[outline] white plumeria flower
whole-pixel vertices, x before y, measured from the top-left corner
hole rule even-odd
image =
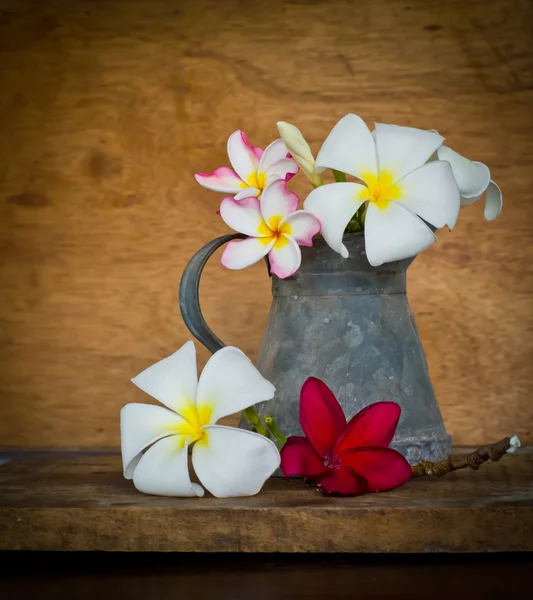
[[[376,123],[373,134],[359,116],[350,113],[337,123],[325,141],[316,159],[317,171],[331,168],[357,177],[363,183],[343,182],[321,186],[311,192],[304,203],[304,208],[316,216],[321,223],[321,233],[330,247],[346,258],[348,252],[342,241],[345,228],[361,205],[368,201],[365,220],[365,242],[367,258],[373,266],[414,256],[436,241],[436,236],[424,221],[437,228],[447,225],[451,229],[455,225],[460,207],[459,192],[449,163],[445,161],[426,162],[441,145],[444,138],[436,133],[408,127]]]
[[[320,222],[307,211],[297,210],[299,199],[297,195],[288,190],[284,181],[278,180],[268,185],[263,192],[261,200],[251,197],[239,201],[227,196],[221,203],[220,214],[224,222],[235,230],[250,237],[243,240],[229,242],[221,258],[222,265],[234,270],[242,269],[255,263],[268,254],[271,272],[282,279],[292,276],[301,265],[301,252],[299,246],[312,246],[312,239],[320,229]]]
[[[242,410],[258,402],[272,399],[275,387],[265,379],[241,351],[233,347],[225,347],[213,355],[206,365],[198,382],[194,342],[190,341],[174,354],[148,368],[132,380],[134,384],[167,407],[143,404],[128,404],[121,410],[121,437],[124,477],[132,479],[136,488],[143,493],[170,496],[204,496],[203,486],[191,482],[188,470],[188,449],[192,444],[192,463],[199,481],[216,497],[250,496],[258,493],[266,480],[280,464],[279,452],[273,442],[262,435],[236,428],[216,425],[220,418]]]
[[[491,177],[489,168],[483,163],[469,160],[448,147],[442,145],[437,152],[439,160],[449,161],[461,195],[461,205],[469,205],[478,201],[486,191],[484,213],[485,219],[489,221],[498,217],[501,213],[503,201],[501,190]]]
[[[208,189],[233,195],[237,200],[253,196],[259,197],[266,186],[273,181],[280,180],[286,181],[293,177],[298,171],[298,166],[288,155],[288,151],[283,141],[279,139],[273,142],[264,150],[250,145],[243,131],[237,130],[228,138],[227,151],[233,170],[227,167],[220,167],[210,174],[198,173],[194,176],[199,184]]]

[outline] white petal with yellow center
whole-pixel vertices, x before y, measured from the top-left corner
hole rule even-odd
[[[320,223],[316,217],[309,212],[304,210],[299,210],[287,216],[280,224],[279,227],[282,232],[292,237],[299,246],[312,246],[312,239],[320,230]]]
[[[462,204],[466,205],[477,201],[487,188],[490,181],[490,172],[487,166],[480,162],[470,160],[446,146],[442,146],[437,153],[439,159],[448,162],[450,164],[462,198]]]
[[[191,482],[188,469],[188,448],[187,437],[182,435],[174,435],[160,440],[148,449],[142,456],[133,474],[133,483],[138,490],[147,494],[170,496],[195,497],[204,495],[204,489],[199,485]]]
[[[460,208],[460,194],[449,163],[445,161],[435,161],[426,164],[408,174],[398,183],[399,195],[397,202],[432,225],[437,228],[447,226],[451,229],[455,226]]]
[[[227,197],[222,200],[220,207],[220,214],[225,223],[237,232],[254,237],[268,237],[272,236],[272,231],[267,227],[262,215],[260,201],[258,198],[251,197],[240,200],[236,200],[230,197]]]
[[[265,481],[280,466],[280,455],[274,443],[262,435],[234,428],[212,425],[206,427],[206,444],[196,444],[192,451],[192,462],[196,473],[202,484],[216,497],[234,497],[255,495],[260,491]]]
[[[160,406],[136,403],[132,403],[123,407],[120,414],[121,446],[124,474],[125,478],[130,480],[144,449],[163,437],[177,433],[182,426],[186,425],[186,421],[174,412]]]
[[[489,221],[493,220],[501,214],[503,199],[502,198],[502,193],[499,187],[495,182],[491,180],[487,189],[484,211],[485,219]]]
[[[153,365],[132,379],[133,383],[142,390],[179,414],[195,402],[197,382],[196,352],[193,341],[189,341],[180,348],[177,352]]]
[[[197,401],[198,412],[210,411],[209,423],[214,423],[220,418],[240,411],[254,404],[274,398],[275,387],[265,379],[243,352],[234,347],[224,347],[212,356],[202,372],[198,386]]]
[[[288,151],[282,139],[276,140],[266,147],[259,162],[258,169],[261,172],[265,172],[276,163],[281,160],[287,158]]]
[[[421,219],[393,200],[384,208],[380,208],[373,202],[368,202],[365,221],[365,247],[368,260],[372,266],[378,266],[385,263],[414,256],[432,244],[437,238]]]
[[[299,201],[299,197],[294,193],[287,189],[286,184],[283,180],[277,180],[267,186],[263,192],[260,204],[260,210],[263,218],[271,230],[276,231],[281,221],[289,214],[297,210]]]
[[[326,184],[315,189],[309,194],[304,203],[304,208],[317,218],[321,226],[321,233],[329,246],[344,257],[348,258],[348,251],[342,242],[345,228],[361,205],[370,196],[367,187],[357,183],[347,182],[343,183]]]
[[[274,245],[270,251],[269,256],[270,268],[271,272],[281,279],[284,279],[291,276],[299,269],[301,262],[301,251],[296,241],[290,236],[284,233],[280,233]]]
[[[261,190],[251,187],[246,187],[238,192],[234,197],[235,200],[241,200],[245,198],[253,197],[257,197],[261,194]]]
[[[442,144],[444,138],[435,132],[395,125],[375,123],[375,132],[378,166],[380,173],[385,171],[391,174],[394,182],[396,182],[410,172],[426,163],[433,154]]]
[[[321,172],[328,168],[335,169],[352,175],[361,178],[362,173],[377,173],[378,167],[375,142],[372,134],[364,122],[358,115],[348,114],[337,123],[322,145],[316,160],[316,171]]]
[[[245,135],[241,130],[237,130],[228,138],[227,149],[228,155],[233,168],[242,180],[247,183],[251,187],[257,187],[251,179],[256,177],[257,170],[259,161],[253,147],[249,143]]]
[[[273,181],[280,179],[280,180],[287,181],[299,171],[298,166],[294,160],[288,158],[284,158],[270,166],[265,173],[266,177],[267,185]]]
[[[276,236],[258,238],[250,237],[244,240],[238,241],[232,241],[228,243],[222,255],[221,260],[222,265],[231,270],[238,270],[243,269],[256,263],[266,256],[270,251],[276,240]]]

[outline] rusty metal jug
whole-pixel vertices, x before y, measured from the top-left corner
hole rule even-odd
[[[406,271],[413,258],[372,267],[366,258],[363,233],[348,233],[343,237],[350,256],[346,260],[329,248],[321,237],[316,238],[313,247],[302,247],[302,266],[292,277],[282,280],[272,275],[272,303],[256,366],[263,375],[276,386],[275,398],[257,407],[258,413],[273,416],[279,428],[286,436],[302,434],[298,416],[300,388],[309,375],[320,378],[332,389],[348,419],[366,405],[383,400],[394,401],[402,407],[401,418],[391,447],[401,452],[412,465],[422,460],[441,460],[451,451],[451,438],[446,432],[429,375],[425,354],[406,295]],[[192,334],[213,353],[225,345],[209,328],[201,313],[199,302],[199,284],[201,273],[209,257],[222,245],[242,235],[225,235],[210,242],[195,254],[184,271],[180,286],[180,306],[184,322]],[[242,417],[240,427],[251,428]]]

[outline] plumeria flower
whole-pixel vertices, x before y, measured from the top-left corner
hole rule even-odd
[[[318,187],[310,193],[303,206],[321,221],[321,233],[332,248],[346,258],[348,252],[342,241],[346,226],[363,203],[368,202],[365,221],[365,244],[367,257],[371,265],[378,266],[384,263],[413,256],[425,249],[437,239],[426,223],[438,228],[446,225],[451,229],[455,225],[460,206],[459,193],[449,161],[435,161],[425,164],[442,143],[443,139],[438,133],[413,128],[376,123],[373,134],[361,118],[352,113],[340,120],[326,139],[316,159],[317,171],[332,168],[357,178],[362,182],[339,182]]]
[[[501,190],[491,177],[489,168],[483,163],[469,160],[448,147],[442,146],[437,150],[437,155],[439,159],[450,163],[455,178],[461,195],[461,205],[469,205],[475,203],[486,193],[484,212],[485,219],[489,221],[498,217],[501,213],[503,201]]]
[[[311,377],[303,385],[300,398],[300,423],[305,436],[294,436],[289,438],[281,451],[281,469],[285,476],[302,476],[314,482],[324,494],[354,495],[391,489],[401,485],[411,478],[412,470],[406,459],[398,452],[389,447],[396,430],[401,410],[397,404],[392,402],[378,402],[364,408],[347,423],[342,408],[329,388],[321,380]]]
[[[221,167],[209,174],[199,173],[195,175],[196,180],[205,188],[215,191],[233,195],[237,200],[253,196],[258,197],[269,183],[278,180],[288,181],[298,172],[298,165],[291,159],[283,140],[279,139],[271,143],[264,151],[260,148],[250,145],[243,131],[237,130],[228,139],[227,149],[230,162],[233,168]]]
[[[194,343],[190,341],[174,354],[148,368],[132,380],[134,384],[167,407],[144,404],[128,404],[121,411],[121,436],[124,477],[131,479],[138,490],[148,494],[171,496],[204,496],[203,486],[191,481],[188,469],[188,449],[192,445],[192,464],[200,483],[216,497],[248,496],[256,494],[280,463],[279,453],[274,443],[262,435],[235,428],[215,425],[220,418],[247,408],[255,403],[271,399],[275,391],[274,386],[265,379],[241,351],[233,347],[225,347],[214,354],[205,367],[199,381],[197,376],[196,355]]]
[[[228,196],[221,202],[220,211],[223,220],[236,231],[250,237],[243,240],[229,242],[220,260],[227,268],[237,270],[252,265],[268,254],[271,272],[282,279],[292,276],[301,265],[301,252],[299,246],[312,246],[312,238],[320,229],[320,222],[307,211],[297,210],[299,199],[297,195],[287,189],[286,184],[283,180],[277,180],[267,186],[262,195],[261,201],[253,196],[239,201]]]

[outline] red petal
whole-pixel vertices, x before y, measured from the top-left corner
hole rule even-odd
[[[395,450],[387,448],[361,448],[347,451],[343,453],[342,458],[343,465],[351,467],[355,473],[366,479],[368,483],[369,491],[376,492],[392,489],[403,484],[409,480],[412,475],[412,471],[411,467],[407,461],[400,453]]]
[[[365,407],[350,420],[342,436],[338,441],[335,450],[336,455],[339,456],[345,451],[352,448],[363,447],[381,447],[388,448],[394,436],[400,416],[401,410],[400,406],[395,402],[378,402]]]
[[[294,476],[315,477],[325,471],[325,467],[323,462],[318,456],[306,438],[302,436],[294,436],[289,438],[280,451],[281,459],[281,463],[280,467],[283,473],[287,477]]]
[[[351,496],[365,493],[369,491],[368,485],[364,478],[358,476],[350,467],[337,467],[339,468],[329,470],[326,474],[319,478],[316,482],[321,492],[328,494],[342,495]]]
[[[346,427],[346,420],[341,407],[334,395],[325,383],[315,377],[309,377],[303,385],[300,396],[300,408],[299,412],[301,426],[306,436],[320,457],[324,457],[331,453],[339,437]]]

